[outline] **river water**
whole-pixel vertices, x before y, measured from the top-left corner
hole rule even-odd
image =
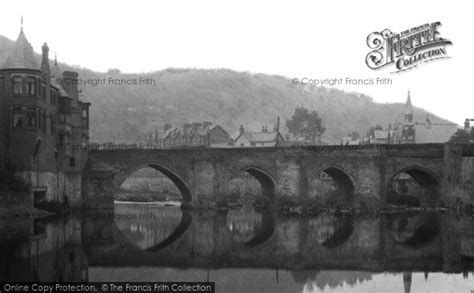
[[[257,211],[250,206],[228,211],[182,210],[178,207],[148,204],[119,203],[115,205],[115,211],[91,211],[84,214],[73,214],[67,217],[53,217],[41,219],[18,218],[0,220],[0,281],[210,281],[216,283],[216,292],[472,292],[474,288],[474,219],[470,216],[458,216],[447,213],[427,213],[386,215],[372,218],[326,215],[308,218],[283,216],[267,211]]]

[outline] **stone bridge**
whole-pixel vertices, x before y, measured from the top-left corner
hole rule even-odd
[[[459,146],[439,144],[417,144],[413,145],[329,146],[258,148],[201,148],[142,150],[93,150],[89,152],[89,157],[83,173],[83,203],[86,208],[112,208],[114,194],[127,177],[142,167],[149,166],[160,171],[176,184],[182,195],[184,204],[192,206],[211,206],[222,203],[228,193],[229,182],[239,173],[247,171],[261,183],[263,196],[270,198],[286,197],[307,198],[310,184],[323,171],[333,178],[335,182],[343,192],[346,201],[361,202],[386,202],[389,183],[398,173],[405,172],[412,176],[427,195],[428,202],[437,203],[450,194],[446,191],[450,185],[459,184],[462,176],[462,156],[469,152]]]

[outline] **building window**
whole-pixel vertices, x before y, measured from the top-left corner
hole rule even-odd
[[[56,117],[52,114],[50,114],[50,130],[52,135],[55,135],[56,131]]]
[[[46,102],[46,87],[43,85],[41,85],[41,95],[43,102],[47,103]]]
[[[56,105],[57,101],[56,103],[56,94],[57,94],[55,90],[51,90],[50,95],[50,102],[52,105]]]
[[[27,78],[26,89],[26,93],[29,95],[35,95],[36,91],[36,79],[31,77],[29,77]]]
[[[26,127],[29,128],[36,128],[37,122],[37,113],[36,109],[32,108],[30,108],[27,110],[26,117]]]
[[[59,117],[58,122],[60,124],[64,124],[66,123],[66,119],[65,114],[59,113],[58,119]]]
[[[82,111],[82,127],[87,128],[89,124],[88,114],[88,110],[87,108],[83,108]]]
[[[21,107],[16,107],[12,109],[14,110],[13,111],[12,115],[13,119],[13,128],[22,128],[23,126],[23,112]]]
[[[75,158],[73,157],[71,157],[69,161],[70,161],[70,166],[73,167],[75,166]]]
[[[81,139],[81,145],[84,151],[85,150],[86,150],[88,143],[88,138],[86,134],[82,134]]]
[[[13,93],[16,95],[21,95],[23,91],[22,90],[22,78],[20,77],[14,77],[13,80]]]
[[[71,155],[71,151],[72,135],[71,131],[66,131],[65,141],[66,145],[65,143],[66,149],[65,149],[66,151],[66,155]]]
[[[65,135],[63,130],[60,130],[59,133],[59,140],[58,144],[60,147],[64,147],[65,143]]]

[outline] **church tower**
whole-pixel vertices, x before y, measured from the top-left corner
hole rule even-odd
[[[404,119],[402,131],[402,143],[414,143],[416,142],[415,133],[415,124],[413,120],[413,107],[411,102],[411,98],[410,91],[409,89],[408,94],[406,104],[405,104]]]

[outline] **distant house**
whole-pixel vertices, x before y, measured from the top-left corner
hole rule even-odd
[[[234,141],[234,147],[275,147],[280,143],[284,143],[284,139],[275,127],[273,131],[268,131],[267,127],[263,127],[261,132],[246,132],[243,126],[240,126],[239,133],[237,137]]]
[[[451,137],[458,130],[458,126],[454,124],[432,124],[427,123],[423,124],[416,124],[414,128],[415,130],[415,143],[443,143],[448,142]]]
[[[400,136],[398,131],[397,130],[393,130],[389,128],[390,129],[384,130],[374,130],[373,135],[369,141],[370,143],[375,144],[390,144],[399,143],[400,139]]]
[[[458,129],[457,125],[453,123],[433,123],[427,114],[423,122],[414,121],[413,108],[411,101],[410,93],[409,91],[405,106],[405,110],[403,114],[404,118],[403,123],[395,123],[393,127],[391,125],[386,129],[374,129],[363,141],[370,144],[401,144],[424,143],[443,143],[448,142],[451,137],[455,134]]]
[[[202,123],[197,122],[195,123],[185,123],[182,128],[174,127],[167,123],[162,130],[156,130],[154,137],[151,135],[147,142],[147,145],[153,148],[167,148],[190,147],[219,147],[223,145],[228,145],[230,141],[230,136],[220,125],[214,125],[210,122],[206,121]]]
[[[353,137],[349,136],[345,136],[347,137],[343,137],[341,141],[341,144],[346,145],[356,145],[360,144],[360,139],[353,139]]]

